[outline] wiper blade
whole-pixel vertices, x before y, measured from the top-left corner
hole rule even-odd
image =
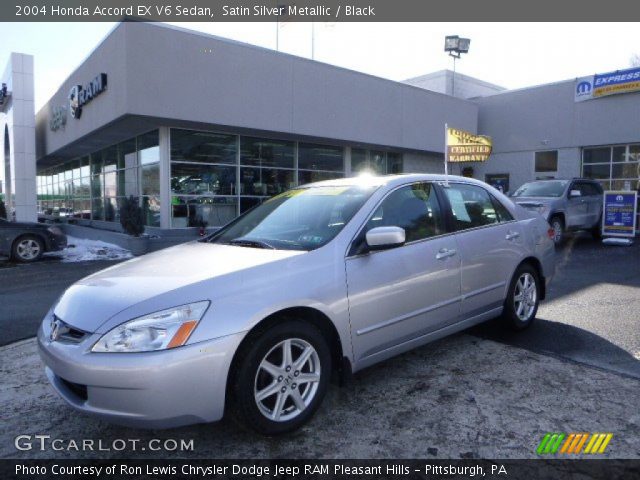
[[[237,238],[227,242],[231,245],[243,246],[252,248],[275,249],[275,247],[268,243],[262,240],[255,239],[241,238]]]

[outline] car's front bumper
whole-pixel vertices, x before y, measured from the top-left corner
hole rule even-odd
[[[90,335],[78,344],[50,340],[48,322],[44,321],[38,332],[38,342],[40,355],[46,366],[46,374],[58,394],[75,409],[118,424],[148,428],[166,428],[218,420],[223,417],[227,376],[233,356],[244,334],[231,335],[200,343],[157,352],[131,353],[91,353],[90,348],[101,335]]]

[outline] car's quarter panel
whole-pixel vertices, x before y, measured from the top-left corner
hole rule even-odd
[[[378,352],[403,343],[415,337],[437,330],[458,319],[460,312],[460,283],[459,272],[460,258],[457,254],[436,259],[442,249],[457,251],[458,247],[453,235],[423,240],[393,249],[347,258],[346,264],[350,319],[355,360],[359,361]]]

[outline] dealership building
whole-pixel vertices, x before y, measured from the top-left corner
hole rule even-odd
[[[118,230],[118,208],[123,198],[133,195],[140,198],[149,232],[222,225],[265,199],[300,184],[370,171],[381,174],[408,172],[444,172],[444,124],[493,138],[493,152],[488,161],[452,165],[450,172],[472,176],[510,191],[533,179],[583,176],[598,179],[606,189],[637,190],[640,186],[640,92],[587,98],[583,81],[573,80],[511,91],[470,77],[457,74],[454,86],[448,71],[396,82],[278,52],[162,24],[127,22],[119,24],[69,77],[39,112],[34,114],[33,89],[33,56],[12,53],[1,81],[6,87],[0,95],[1,193],[18,220],[35,220],[39,213],[75,217],[78,223]]]

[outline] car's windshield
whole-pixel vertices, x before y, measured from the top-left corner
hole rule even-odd
[[[542,181],[526,183],[519,188],[514,192],[513,197],[561,197],[567,184],[567,180],[553,180],[551,181]]]
[[[321,186],[293,189],[267,200],[261,205],[243,215],[208,239],[209,242],[257,248],[266,248],[296,250],[312,250],[323,246],[336,236],[362,206],[377,187],[373,186]]]

